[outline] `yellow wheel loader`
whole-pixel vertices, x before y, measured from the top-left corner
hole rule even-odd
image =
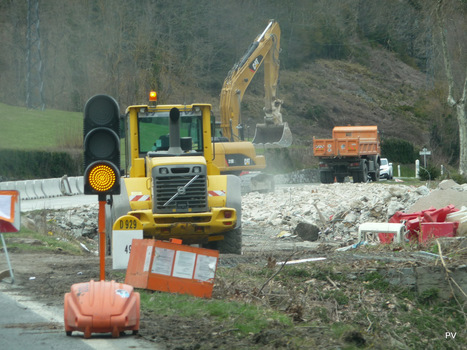
[[[121,194],[113,196],[110,202],[110,210],[106,210],[106,232],[109,237],[112,233],[112,227],[129,226],[124,229],[142,228],[144,238],[152,238],[160,240],[181,239],[184,244],[196,244],[226,253],[241,254],[242,242],[241,217],[241,185],[238,177],[231,175],[220,175],[219,169],[212,163],[216,147],[212,144],[211,133],[211,106],[207,104],[194,104],[190,105],[137,105],[128,107],[124,120],[125,130],[125,175],[121,182]]]

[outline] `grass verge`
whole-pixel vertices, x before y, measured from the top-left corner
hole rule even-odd
[[[22,228],[19,232],[13,233],[3,233],[8,251],[17,252],[51,252],[55,253],[60,252],[66,254],[79,255],[83,254],[83,252],[79,245],[78,241],[69,238],[63,235],[55,234],[51,231],[45,234],[32,231],[26,228]]]

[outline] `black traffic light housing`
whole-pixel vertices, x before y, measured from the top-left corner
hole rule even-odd
[[[86,103],[84,110],[84,167],[85,171],[84,176],[84,194],[96,194],[101,195],[120,194],[120,140],[119,136],[120,122],[120,115],[118,103],[111,97],[107,95],[97,95],[90,98]]]

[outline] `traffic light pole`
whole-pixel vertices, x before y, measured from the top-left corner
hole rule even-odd
[[[111,332],[113,337],[117,337],[125,330],[133,330],[134,334],[139,330],[140,300],[139,293],[133,293],[133,287],[125,284],[105,281],[106,235],[106,196],[120,195],[120,116],[118,103],[111,97],[107,95],[95,95],[86,102],[84,111],[83,130],[84,162],[84,179],[83,194],[88,195],[98,195],[98,221],[100,273],[100,281],[72,285],[70,293],[65,294],[64,309],[65,331],[69,337],[74,330],[84,332],[84,338],[89,338],[92,333],[104,333]]]
[[[106,195],[98,195],[99,203],[98,223],[99,237],[99,245],[100,267],[100,280],[103,281],[105,280],[105,266],[106,244],[105,219],[105,215]]]

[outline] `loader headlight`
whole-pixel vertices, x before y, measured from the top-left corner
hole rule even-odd
[[[201,173],[202,170],[200,166],[197,166],[193,167],[193,173]]]
[[[165,175],[169,173],[169,172],[168,168],[164,167],[160,167],[162,168],[159,168],[159,173]]]

